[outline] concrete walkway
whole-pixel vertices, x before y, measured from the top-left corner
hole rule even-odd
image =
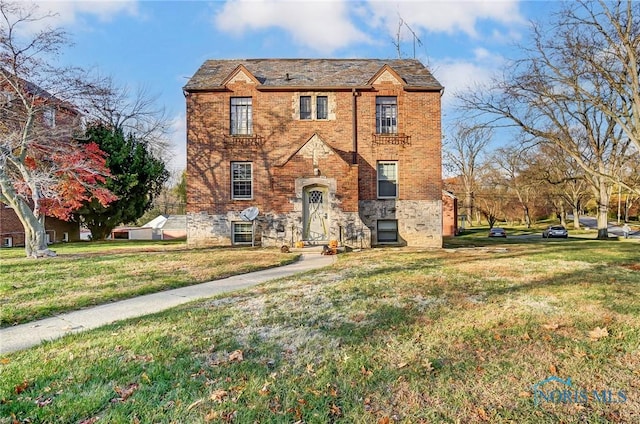
[[[53,340],[68,334],[95,328],[121,320],[145,315],[165,310],[194,300],[206,298],[222,293],[243,289],[271,280],[330,265],[335,262],[336,257],[322,255],[316,251],[302,254],[301,259],[292,264],[235,276],[196,285],[160,292],[58,315],[50,318],[11,327],[0,329],[0,355],[33,347],[47,340]]]

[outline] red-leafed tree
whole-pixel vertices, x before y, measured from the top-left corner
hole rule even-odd
[[[35,6],[0,1],[0,201],[14,209],[25,230],[25,248],[27,256],[35,257],[55,254],[47,248],[44,222],[46,215],[66,219],[86,200],[94,198],[106,205],[116,197],[101,185],[109,174],[105,154],[94,144],[78,143],[83,132],[82,117],[74,105],[81,104],[83,97],[94,96],[101,90],[97,84],[89,82],[82,71],[76,68],[62,68],[56,65],[55,57],[67,43],[64,31],[47,28],[33,32],[28,31],[49,15],[39,15]]]

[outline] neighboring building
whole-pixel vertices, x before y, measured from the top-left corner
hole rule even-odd
[[[0,247],[21,247],[25,245],[25,233],[24,228],[14,210],[7,205],[0,202]],[[80,241],[80,228],[78,223],[71,222],[67,222],[48,216],[45,220],[45,226],[48,244],[53,243],[75,241]]]
[[[335,59],[253,59],[249,60],[210,60],[205,62],[184,87],[187,109],[187,235],[189,245],[259,244],[269,246],[295,243],[322,244],[332,240],[354,247],[385,245],[442,246],[441,107],[442,87],[425,66],[417,60]],[[255,221],[242,220],[241,211],[256,207],[259,213]]]
[[[446,190],[443,190],[442,200],[443,202],[443,236],[445,237],[454,236],[458,234],[458,206],[457,197],[452,193]]]
[[[149,240],[164,240],[185,239],[187,235],[186,232],[186,215],[160,215],[140,227],[120,226],[111,231],[111,239]]]
[[[39,110],[36,120],[39,130],[55,136],[57,127],[78,123],[81,117],[79,113],[71,104],[57,99],[46,91],[34,84],[17,78],[23,90],[31,96],[35,107]],[[6,82],[12,77],[0,68],[0,133],[4,131],[20,131],[20,127],[26,119],[19,100]],[[25,246],[25,234],[24,227],[15,212],[11,207],[0,202],[0,247]],[[45,224],[47,243],[54,243],[80,240],[80,229],[78,223],[64,221],[51,217],[46,217]]]

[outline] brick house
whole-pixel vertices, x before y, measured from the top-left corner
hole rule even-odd
[[[381,245],[442,246],[441,109],[442,87],[425,66],[417,60],[340,59],[253,59],[249,60],[209,60],[203,64],[184,87],[187,111],[187,236],[189,245],[223,245],[256,243],[265,246],[291,245],[299,241],[309,244],[327,244],[331,239],[352,247],[367,247]],[[260,212],[254,222],[241,215],[250,207]]]
[[[22,125],[25,119],[23,110],[17,97],[7,81],[12,80],[20,83],[21,87],[33,103],[39,110],[35,123],[41,131],[45,131],[54,138],[58,127],[77,126],[82,116],[73,105],[58,99],[35,84],[12,76],[0,69],[0,135],[5,131],[14,130]],[[25,231],[22,223],[15,212],[10,206],[0,202],[0,247],[16,247],[25,245]],[[46,217],[45,222],[46,237],[48,243],[54,243],[66,241],[80,241],[80,227],[78,222],[68,222],[52,217]]]
[[[25,242],[25,232],[23,226],[14,210],[0,201],[0,247],[13,247],[24,246]],[[71,241],[80,241],[80,228],[79,223],[63,221],[59,219],[48,216],[45,220],[45,227],[48,243],[53,243]]]

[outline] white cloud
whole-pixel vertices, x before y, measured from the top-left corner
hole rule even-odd
[[[446,109],[452,105],[455,94],[460,93],[472,88],[490,83],[492,79],[504,66],[506,59],[500,55],[492,52],[484,48],[476,48],[474,51],[474,56],[469,60],[447,58],[435,61],[433,69],[434,75],[445,88],[445,93],[443,97],[443,109]]]
[[[48,27],[63,27],[76,24],[81,21],[82,15],[93,15],[98,17],[102,21],[108,21],[121,14],[128,14],[134,16],[138,16],[138,5],[137,0],[125,0],[113,1],[95,0],[73,1],[53,1],[43,0],[30,3],[38,7],[36,15],[40,16],[45,15],[51,15],[43,19],[31,22],[22,29],[32,34]],[[24,7],[30,7],[25,1]]]
[[[488,20],[501,23],[504,25],[521,24],[525,21],[519,11],[518,0],[503,0],[497,1],[477,0],[455,1],[432,1],[428,0],[416,1],[405,1],[396,2],[370,1],[369,6],[373,15],[371,21],[373,25],[385,27],[389,34],[393,36],[397,33],[400,18],[410,26],[413,30],[418,32],[422,30],[452,34],[457,32],[461,32],[475,38],[479,37],[478,23],[483,20]]]
[[[324,54],[329,54],[337,49],[359,42],[369,42],[368,36],[356,28],[350,20],[348,2],[342,1],[287,1],[273,0],[251,1],[243,0],[241,1],[227,1],[214,18],[214,23],[218,30],[237,35],[249,30],[260,30],[272,28],[279,28],[290,34],[296,44]]]

